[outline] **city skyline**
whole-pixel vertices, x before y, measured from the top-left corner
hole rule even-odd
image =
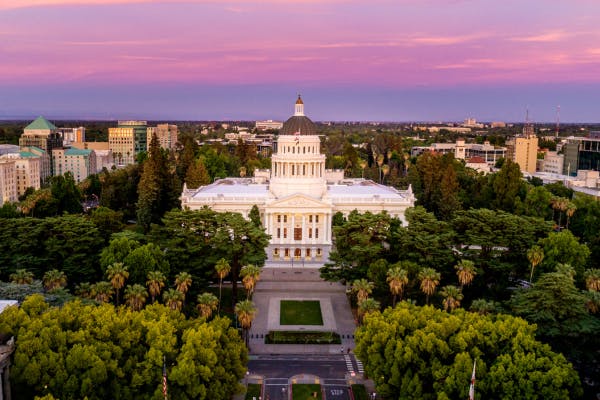
[[[485,121],[523,122],[527,108],[533,121],[554,122],[559,104],[562,122],[598,122],[600,97],[600,33],[593,16],[600,14],[600,4],[588,0],[566,1],[508,1],[498,5],[488,1],[445,0],[359,1],[346,0],[234,1],[223,3],[205,0],[171,1],[133,0],[7,0],[0,7],[0,118],[47,116],[51,118],[209,120],[282,119],[289,115],[290,101],[300,92],[307,103],[307,113],[315,120],[402,121],[455,121],[470,117]]]

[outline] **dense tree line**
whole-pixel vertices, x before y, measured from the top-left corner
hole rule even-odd
[[[569,399],[579,398],[582,394],[581,384],[576,372],[563,355],[553,352],[549,346],[536,340],[534,326],[521,319],[506,315],[486,315],[458,310],[450,314],[430,306],[421,307],[405,302],[381,312],[370,313],[356,333],[356,353],[365,363],[365,371],[376,383],[378,392],[386,398],[411,399],[442,399],[467,398],[473,365],[476,361],[476,398]]]
[[[20,398],[49,395],[62,399],[104,399],[108,398],[127,399],[162,399],[162,370],[164,357],[167,367],[169,397],[181,399],[230,399],[239,389],[239,381],[244,376],[248,351],[227,318],[216,318],[209,322],[202,319],[187,319],[179,312],[157,304],[138,311],[106,304],[100,306],[83,304],[79,301],[70,302],[61,307],[49,307],[40,295],[32,295],[18,307],[10,307],[0,315],[0,332],[17,337],[11,376],[14,393],[18,393]]]

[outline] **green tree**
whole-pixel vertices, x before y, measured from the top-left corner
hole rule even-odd
[[[568,230],[564,230],[560,232],[550,232],[547,237],[543,238],[538,241],[538,245],[543,249],[544,258],[540,265],[543,271],[551,271],[560,263],[571,265],[575,269],[576,273],[580,278],[583,274],[583,270],[590,254],[589,248],[585,244],[579,243],[579,240]]]
[[[443,287],[440,293],[444,299],[443,301],[444,311],[452,311],[459,307],[461,302],[464,297],[461,290],[455,286],[451,285]]]
[[[127,304],[132,310],[136,311],[140,311],[143,307],[145,303],[148,296],[148,293],[144,286],[137,284],[132,285],[128,285],[125,290],[125,300]]]
[[[373,282],[370,282],[365,279],[356,279],[352,284],[352,292],[356,293],[357,301],[358,304],[367,299],[370,293],[372,293],[374,286]]]
[[[393,307],[396,303],[396,297],[400,295],[400,300],[402,300],[402,296],[405,286],[409,283],[408,272],[404,269],[399,266],[394,266],[388,270],[387,275],[387,283],[388,281],[390,291],[393,296]]]
[[[64,288],[67,284],[67,277],[63,272],[56,269],[52,269],[54,270],[47,271],[44,275],[42,280],[44,285],[45,289],[50,292],[56,289]]]
[[[465,259],[461,259],[455,267],[458,279],[461,289],[465,286],[467,286],[471,284],[477,274],[477,271],[473,262],[473,261]]]
[[[141,245],[138,241],[127,237],[115,237],[110,242],[108,246],[104,248],[100,254],[100,264],[104,270],[110,265],[119,262],[123,262],[130,253]]]
[[[148,159],[143,163],[141,176],[138,188],[139,197],[136,206],[136,210],[138,224],[143,228],[145,232],[149,232],[151,223],[160,223],[161,219],[165,212],[179,206],[179,202],[178,197],[180,193],[176,193],[181,189],[176,181],[177,176],[168,164],[167,158],[163,153],[160,148],[156,135],[153,135],[148,151]]]
[[[100,206],[92,211],[90,215],[90,219],[98,229],[106,243],[113,233],[121,232],[124,228],[123,219],[123,212],[112,210],[106,207]]]
[[[222,283],[224,278],[229,274],[231,270],[231,266],[229,264],[226,259],[222,258],[215,263],[215,270],[219,279],[219,289],[218,308],[218,312],[220,316],[220,312],[222,297]]]
[[[163,272],[157,270],[155,271],[150,271],[147,275],[147,279],[146,284],[148,288],[150,295],[151,295],[152,303],[154,303],[157,296],[159,296],[161,292],[165,285],[166,278]]]
[[[78,301],[66,303],[63,307],[50,307],[37,295],[26,299],[21,306],[8,308],[0,316],[0,333],[15,336],[18,344],[11,367],[11,383],[13,392],[20,398],[30,399],[45,395],[63,399],[85,399],[94,400],[117,398],[126,400],[141,399],[162,399],[162,376],[163,355],[167,360],[169,397],[179,399],[228,399],[240,390],[239,382],[244,376],[248,353],[234,328],[230,327],[229,319],[216,318],[208,322],[201,319],[187,319],[181,314],[159,304],[149,306],[140,311],[134,311],[129,308],[116,308],[110,304],[86,305]]]
[[[33,273],[30,272],[24,269],[17,269],[15,272],[10,275],[10,281],[17,284],[31,284],[33,281],[34,277]]]
[[[242,267],[240,271],[240,277],[242,277],[242,282],[247,292],[247,298],[251,299],[256,284],[260,278],[261,268],[251,264]]]
[[[429,304],[429,297],[435,293],[436,288],[439,284],[441,278],[441,274],[432,268],[424,268],[418,273],[418,278],[420,282],[420,287],[422,291],[426,296],[426,303]]]
[[[249,329],[251,328],[252,322],[257,312],[256,306],[254,304],[251,300],[244,300],[237,303],[234,308],[235,313],[244,331],[244,334],[246,347],[248,347],[249,340],[248,335]]]
[[[175,282],[175,287],[177,291],[181,292],[184,296],[184,305],[185,303],[185,296],[190,288],[192,284],[192,275],[185,271],[182,271],[176,275]]]
[[[380,303],[372,298],[366,298],[358,303],[358,318],[361,323],[366,315],[373,313],[380,310]]]
[[[362,325],[356,332],[356,355],[363,361],[366,374],[374,379],[377,393],[386,398],[452,399],[467,398],[474,359],[477,364],[477,379],[476,392],[477,398],[578,399],[582,395],[581,385],[577,374],[561,354],[554,353],[548,345],[543,344],[535,339],[535,327],[527,324],[524,320],[507,315],[487,316],[458,309],[451,314],[429,306],[419,307],[407,302],[402,302],[382,313],[374,313],[365,317]]]
[[[541,263],[543,261],[544,257],[544,253],[542,248],[536,245],[530,248],[527,252],[527,257],[531,266],[531,271],[530,278],[529,282],[532,283],[532,280],[535,267]]]
[[[257,205],[253,205],[250,211],[248,216],[250,221],[252,221],[256,227],[261,228],[262,228],[262,224],[260,214],[260,212]]]
[[[120,290],[125,286],[125,282],[129,276],[129,272],[127,267],[122,263],[115,263],[108,266],[106,270],[106,275],[115,290],[116,294],[116,305],[118,306],[120,303]]]
[[[185,182],[188,189],[196,189],[202,186],[209,184],[211,180],[203,161],[199,158],[194,161],[189,167],[186,174],[185,178]]]
[[[519,194],[523,191],[524,185],[519,165],[507,159],[502,166],[499,172],[494,175],[492,184],[495,197],[493,204],[495,208],[506,211],[511,212],[515,210],[515,201]]]
[[[71,172],[67,172],[63,175],[55,176],[51,177],[51,185],[50,189],[53,197],[57,202],[57,215],[60,215],[64,213],[77,214],[82,212],[83,208],[81,204],[83,197],[77,186],[77,185]]]
[[[198,305],[197,305],[200,316],[206,319],[209,319],[213,311],[217,309],[219,301],[215,295],[211,293],[205,292],[197,296],[197,301]]]
[[[163,301],[166,306],[172,310],[181,311],[185,297],[183,293],[175,289],[170,289],[163,293]]]
[[[586,284],[586,287],[589,291],[600,292],[600,269],[589,269],[585,271],[584,276]]]
[[[149,272],[154,271],[160,271],[166,275],[170,272],[170,267],[169,263],[166,259],[164,251],[154,243],[148,243],[148,244],[135,248],[123,259],[123,263],[127,266],[130,273],[130,278],[133,283],[144,283]]]

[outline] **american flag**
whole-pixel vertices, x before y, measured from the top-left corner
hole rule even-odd
[[[476,360],[474,360],[473,373],[472,371],[471,383],[469,391],[469,400],[474,400],[475,398],[475,382]]]
[[[165,400],[167,400],[167,376],[166,361],[166,357],[163,357],[163,368],[162,385],[162,389],[163,395]]]

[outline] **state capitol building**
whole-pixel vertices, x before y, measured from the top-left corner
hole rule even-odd
[[[247,218],[252,207],[257,204],[263,224],[271,238],[267,251],[268,260],[265,266],[316,267],[327,261],[332,244],[332,217],[339,211],[345,216],[353,211],[378,213],[384,211],[406,223],[404,215],[406,209],[414,206],[415,198],[410,187],[403,191],[360,178],[345,178],[342,170],[325,170],[326,156],[320,152],[321,142],[314,123],[304,114],[304,105],[300,95],[295,103],[295,114],[285,122],[274,145],[271,170],[256,170],[254,177],[230,178],[220,179],[211,184],[195,189],[188,189],[184,186],[182,197],[182,208],[194,210],[207,206],[215,211],[240,213]]]

